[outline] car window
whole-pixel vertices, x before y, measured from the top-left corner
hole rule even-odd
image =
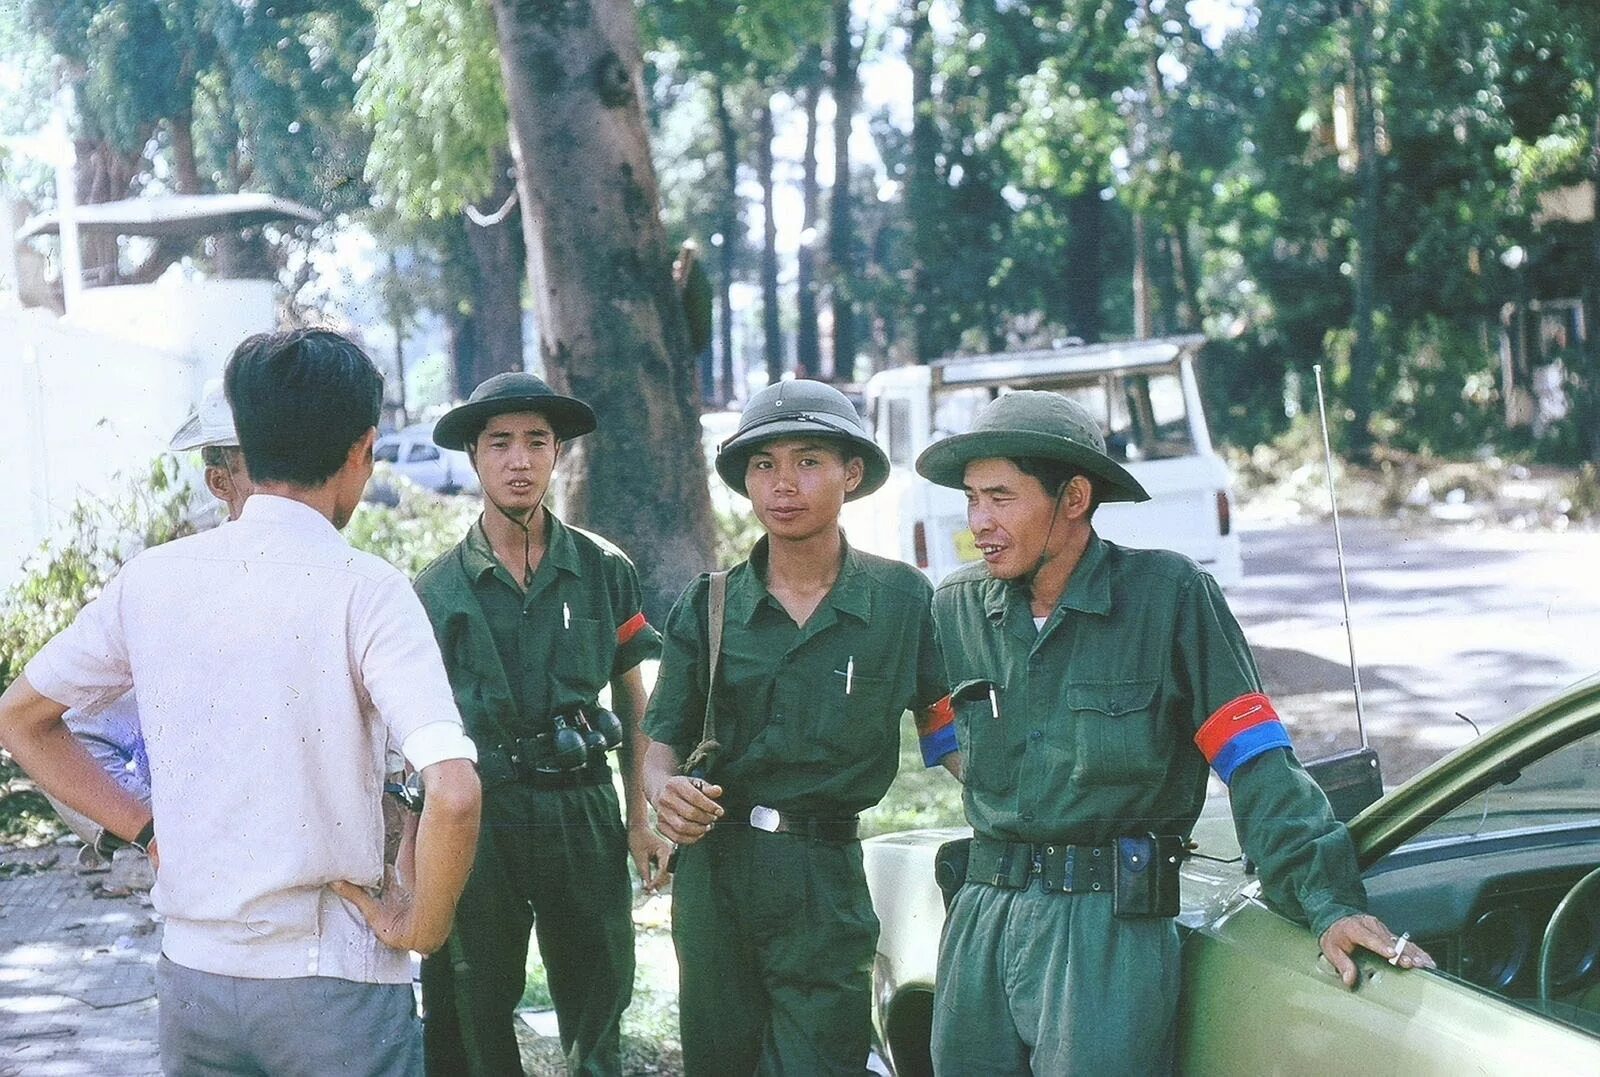
[[[434,446],[422,443],[418,443],[411,446],[406,455],[406,462],[410,463],[437,460],[440,455],[439,450]]]
[[[880,413],[883,419],[887,436],[887,451],[891,464],[895,466],[908,467],[913,463],[914,447],[910,422],[911,402],[904,398],[891,397],[880,401]]]
[[[397,442],[391,441],[379,441],[374,448],[374,461],[395,464],[398,460],[399,446]]]
[[[1595,824],[1600,803],[1600,732],[1576,740],[1519,769],[1505,774],[1497,783],[1438,819],[1407,842],[1408,847],[1443,839],[1482,836],[1520,831]]]
[[[1195,450],[1191,435],[1181,382],[1174,372],[1151,372],[1117,378],[1120,390],[1116,395],[1125,405],[1108,434],[1108,446],[1114,440],[1122,441],[1124,460],[1151,459],[1170,459],[1194,454]]]

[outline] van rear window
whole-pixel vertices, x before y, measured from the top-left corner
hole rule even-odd
[[[1175,369],[1098,374],[1049,386],[1029,385],[1054,390],[1076,401],[1098,419],[1111,457],[1123,463],[1191,456],[1196,453],[1181,381]],[[935,401],[934,438],[965,432],[982,405],[1013,387],[1003,385],[963,387],[940,392]]]

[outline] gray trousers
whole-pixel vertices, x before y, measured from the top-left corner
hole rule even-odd
[[[410,984],[368,984],[328,977],[252,979],[206,973],[173,963],[163,956],[157,966],[161,1065],[167,1077],[209,1077],[213,1075],[257,1075],[275,1077],[345,1075],[368,1077],[418,1077],[422,1072],[421,1032]]]
[[[1173,1048],[1181,950],[1174,922],[1166,918],[1122,919],[1112,916],[1112,895],[1044,893],[1041,889],[1009,890],[969,882],[957,893],[946,921],[937,974],[932,1034],[933,1068],[940,1077],[1027,1075],[1038,1077],[1144,1077],[1173,1073]]]

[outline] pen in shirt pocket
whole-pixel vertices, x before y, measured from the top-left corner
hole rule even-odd
[[[844,669],[835,669],[834,673],[845,678],[844,693],[847,697],[852,694],[854,673],[854,655],[848,657]]]

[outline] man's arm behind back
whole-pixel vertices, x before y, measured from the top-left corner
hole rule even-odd
[[[333,884],[334,891],[357,907],[382,942],[391,947],[429,954],[443,946],[451,930],[455,908],[473,864],[481,811],[481,788],[475,765],[467,759],[448,759],[423,767],[424,804],[415,841],[415,881],[409,888],[397,878],[390,878],[377,896],[347,881]]]

